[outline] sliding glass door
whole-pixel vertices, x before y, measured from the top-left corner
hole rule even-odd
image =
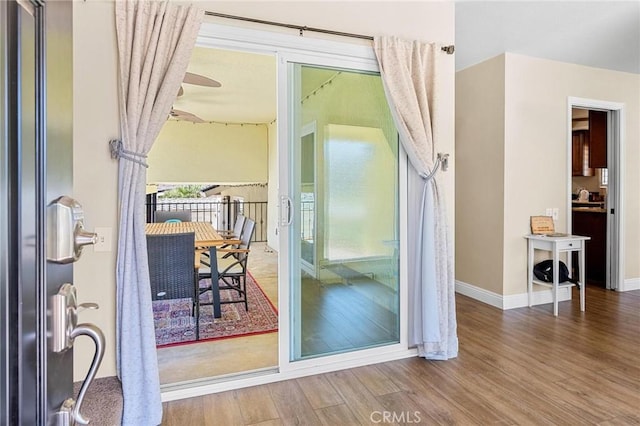
[[[289,63],[289,171],[290,225],[288,258],[290,279],[290,361],[369,348],[399,342],[399,279],[398,234],[399,225],[398,156],[399,150],[397,133],[386,102],[380,76],[375,72],[295,63]]]

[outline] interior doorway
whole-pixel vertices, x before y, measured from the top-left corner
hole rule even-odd
[[[622,249],[623,224],[621,215],[622,195],[622,169],[621,154],[622,149],[621,126],[623,111],[622,104],[587,99],[571,98],[569,102],[569,127],[568,148],[571,173],[568,179],[568,214],[567,223],[572,234],[591,237],[586,246],[586,285],[594,285],[613,290],[621,289],[621,275],[623,258]],[[575,277],[577,262],[569,260]]]

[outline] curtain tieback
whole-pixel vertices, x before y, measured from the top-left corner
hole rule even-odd
[[[421,177],[427,182],[433,178],[438,170],[442,166],[442,171],[446,171],[448,167],[448,160],[449,154],[439,153],[438,152],[435,164],[433,170],[429,173],[423,172],[419,173],[420,177]]]
[[[124,149],[122,141],[117,139],[114,139],[109,142],[112,159],[124,159],[138,164],[146,168],[149,167],[145,160],[148,156],[146,154],[142,154]]]

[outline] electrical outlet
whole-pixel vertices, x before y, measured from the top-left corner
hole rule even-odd
[[[546,208],[545,216],[552,216],[553,214],[553,209],[551,208]]]
[[[98,235],[97,242],[94,246],[94,252],[112,252],[112,227],[95,227],[94,232]]]
[[[559,208],[553,208],[552,213],[552,217],[554,221],[559,219]]]

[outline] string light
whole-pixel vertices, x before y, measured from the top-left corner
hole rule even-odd
[[[343,72],[339,71],[315,89],[308,95],[304,97],[301,101],[302,104],[312,96],[317,95],[315,94],[326,86],[332,83],[333,80]]]

